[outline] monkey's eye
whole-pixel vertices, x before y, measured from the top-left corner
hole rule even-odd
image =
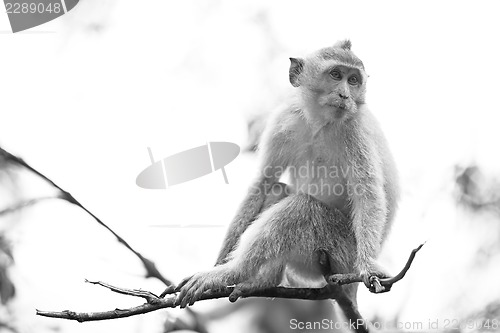
[[[342,79],[342,75],[341,75],[340,71],[336,70],[332,70],[330,73],[330,76],[335,80],[340,80]]]
[[[351,76],[350,78],[349,76],[348,83],[351,85],[357,85],[359,82],[358,78],[355,76]]]

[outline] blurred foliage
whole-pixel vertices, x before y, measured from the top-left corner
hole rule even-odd
[[[456,183],[458,188],[457,199],[458,203],[475,211],[486,210],[490,210],[500,214],[500,181],[495,177],[491,175],[487,175],[476,165],[471,165],[466,167],[456,166],[455,171]]]
[[[0,219],[0,312],[2,314],[0,321],[0,327],[10,331],[14,331],[16,330],[9,325],[9,315],[4,314],[9,312],[7,308],[8,303],[12,300],[15,295],[16,289],[14,283],[9,275],[9,269],[14,262],[11,243],[8,239],[6,234],[9,228],[8,223],[4,223],[7,219]],[[19,193],[17,187],[15,186],[16,180],[12,172],[12,164],[0,153],[0,212],[5,209],[4,205],[12,199],[17,197]]]
[[[1,304],[5,305],[8,301],[14,297],[15,293],[15,287],[11,279],[9,278],[8,271],[9,266],[13,263],[12,249],[10,243],[3,234],[0,234],[0,300]]]

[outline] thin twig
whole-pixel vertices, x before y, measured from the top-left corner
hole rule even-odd
[[[395,276],[391,278],[388,278],[380,279],[380,283],[384,286],[390,286],[403,278],[411,266],[412,263],[415,257],[417,252],[426,244],[424,243],[420,245],[417,248],[413,249],[410,255],[404,268]]]
[[[389,291],[392,287],[393,284],[401,280],[409,269],[415,257],[417,252],[423,247],[425,243],[423,243],[416,248],[412,250],[412,251],[404,267],[396,276],[388,278],[380,278],[376,276],[371,276],[370,281],[372,284],[371,291],[375,293],[381,293]],[[341,285],[353,283],[358,282],[363,282],[362,278],[359,274],[351,273],[346,274],[333,274],[329,276],[325,277],[328,283],[334,285]]]
[[[46,197],[41,197],[28,200],[17,204],[0,211],[0,216],[10,214],[27,207],[32,206],[42,201],[48,200],[51,199],[59,199],[59,197],[52,196],[48,196]]]
[[[109,289],[114,292],[126,295],[134,296],[144,298],[149,303],[154,303],[155,300],[160,298],[160,297],[149,291],[147,291],[139,289],[128,289],[116,287],[104,282],[100,281],[91,281],[86,279],[85,282],[92,284],[100,285],[104,287]]]

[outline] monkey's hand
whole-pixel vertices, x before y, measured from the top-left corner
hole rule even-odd
[[[363,282],[370,292],[374,293],[378,293],[389,292],[390,288],[381,285],[378,279],[391,278],[389,277],[393,277],[387,273],[381,266],[374,262],[367,268],[361,269],[360,274]]]
[[[174,290],[179,293],[176,298],[175,305],[180,305],[181,308],[184,308],[188,305],[192,305],[201,298],[202,294],[206,291],[211,289],[215,289],[215,283],[213,283],[213,278],[210,273],[210,271],[206,272],[201,272],[186,278],[182,280],[179,284]]]

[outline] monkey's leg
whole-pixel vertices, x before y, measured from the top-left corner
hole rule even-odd
[[[251,280],[251,288],[265,288],[279,285],[284,264],[288,262],[293,263],[298,273],[304,272],[309,274],[318,265],[316,249],[321,248],[327,248],[337,262],[339,267],[352,267],[350,260],[354,248],[349,234],[348,227],[342,227],[344,223],[342,214],[330,209],[317,200],[310,196],[302,194],[288,196],[276,203],[263,212],[259,218],[252,223],[242,235],[238,246],[231,254],[228,262],[209,271],[196,274],[192,277],[185,280],[175,289],[180,292],[175,303],[184,306],[193,303],[200,298],[204,291],[211,289],[218,289],[231,285],[235,285]],[[318,276],[322,278],[321,273],[317,268]]]
[[[233,297],[236,299],[252,290],[265,288],[278,285],[283,268],[283,256],[280,252],[283,246],[276,247],[273,243],[282,244],[278,239],[287,235],[281,235],[279,230],[272,230],[276,219],[280,214],[274,213],[281,211],[284,204],[284,200],[277,202],[267,210],[244,232],[236,249],[230,255],[229,261],[208,271],[198,273],[185,279],[177,286],[176,291],[180,291],[176,300],[176,305],[183,307],[190,305],[197,301],[206,290],[217,290],[227,286],[236,285],[236,289]]]
[[[177,298],[176,303],[183,307],[188,304],[192,304],[201,297],[204,291],[211,289],[218,289],[222,287],[241,282],[251,278],[251,273],[246,270],[245,274],[238,273],[239,270],[233,267],[237,263],[231,259],[235,257],[232,255],[228,261],[221,265],[216,266],[213,270],[198,273],[183,280],[176,288],[177,291],[181,291]],[[278,203],[285,198],[291,193],[291,189],[284,183],[276,183],[265,193],[266,197],[262,210],[266,210],[270,207]],[[248,267],[257,267],[263,263],[249,263],[245,262],[239,264]],[[276,272],[274,275],[281,273],[280,265],[270,265],[268,262],[267,266],[275,268]],[[262,285],[265,281],[261,280],[258,282],[254,281],[254,283]],[[265,274],[269,277],[270,274]],[[237,289],[236,296],[239,289]],[[243,288],[246,290],[249,288]]]
[[[357,297],[358,283],[351,284],[340,286],[336,286],[340,292],[336,292],[336,300],[343,313],[348,321],[349,326],[354,325],[355,332],[360,333],[365,333],[369,332],[367,324],[359,312],[357,304]],[[332,272],[337,272],[335,266],[337,264],[326,251],[320,249],[318,252],[318,258],[322,273],[323,273],[326,280],[332,279]],[[342,273],[337,275],[343,275]]]
[[[272,213],[272,218],[268,219],[264,226],[276,234],[270,237],[270,241],[274,241],[276,247],[280,248],[280,252],[276,253],[282,262],[275,260],[266,261],[260,268],[258,273],[251,278],[236,285],[229,299],[233,301],[240,297],[250,295],[255,291],[279,285],[287,262],[294,262],[300,266],[300,261],[309,272],[315,269],[309,265],[317,261],[319,265],[318,270],[319,274],[323,275],[352,272],[354,260],[355,243],[345,216],[336,209],[330,209],[313,197],[299,194],[284,198]],[[369,332],[367,324],[358,310],[357,303],[357,295],[358,283],[341,286],[337,302],[349,322],[353,324],[357,333],[365,333]],[[288,235],[289,239],[282,239]],[[255,242],[252,246],[258,246]]]
[[[285,265],[281,258],[269,260],[262,264],[259,270],[258,274],[240,283],[236,284],[234,288],[232,293],[230,294],[229,299],[231,302],[235,302],[238,298],[247,296],[252,294],[253,292],[262,290],[268,288],[276,287],[280,282],[283,273],[283,269]]]
[[[291,193],[291,188],[285,184],[277,182],[273,179],[263,178],[254,183],[241,206],[238,213],[233,220],[230,225],[215,265],[220,265],[225,263],[230,260],[229,255],[237,246],[240,237],[245,231],[258,217],[262,213],[269,207],[280,201]]]

